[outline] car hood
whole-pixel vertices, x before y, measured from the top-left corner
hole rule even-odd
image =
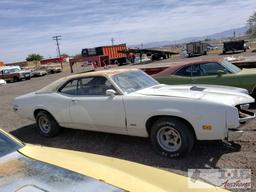
[[[46,73],[46,71],[44,70],[36,70],[32,71],[32,73]]]
[[[57,191],[67,192],[71,191],[76,192],[88,191],[89,192],[123,192],[124,190],[111,185],[104,182],[72,171],[63,168],[39,161],[24,156],[18,152],[14,152],[7,155],[0,159],[0,167],[1,165],[0,174],[1,175],[0,182],[0,191],[12,191],[23,192],[27,191],[40,192],[59,192]]]
[[[20,70],[19,73],[30,73],[32,71],[28,70]]]
[[[196,191],[188,188],[188,178],[186,177],[158,169],[127,161],[109,157],[87,153],[73,151],[39,146],[31,145],[27,145],[20,149],[19,152],[29,158],[62,168],[78,174],[75,178],[80,178],[81,182],[74,181],[70,186],[70,182],[67,186],[71,187],[73,183],[78,185],[85,184],[83,182],[87,180],[87,186],[91,183],[92,185],[105,187],[103,191],[128,191],[133,192],[137,191],[144,192],[152,191],[165,192],[172,192],[177,191],[181,192],[190,191]],[[227,191],[199,181],[197,181],[200,186],[208,187],[201,190],[195,190],[198,191]],[[80,177],[82,175],[86,176],[86,180]],[[68,191],[63,187],[63,192]],[[49,171],[49,175],[53,175],[52,172]],[[63,176],[69,177],[68,173]],[[45,174],[46,181],[48,175]],[[63,186],[66,186],[64,182]],[[169,182],[174,181],[176,182]]]
[[[223,86],[205,85],[161,85],[163,84],[144,89],[137,91],[136,94],[147,96],[158,96],[173,97],[193,99],[197,100],[201,100],[218,103],[234,106],[240,104],[250,103],[254,102],[254,99],[247,94],[245,93],[247,92],[242,89]]]

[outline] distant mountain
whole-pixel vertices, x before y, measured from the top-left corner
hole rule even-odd
[[[236,28],[228,30],[222,32],[216,33],[209,35],[202,36],[198,37],[189,37],[174,41],[163,41],[146,43],[142,46],[145,48],[149,48],[160,47],[175,44],[187,43],[187,42],[205,40],[206,38],[209,39],[221,39],[231,37],[233,37],[235,31],[235,33],[236,37],[245,35],[246,31],[247,31],[247,27],[239,27],[241,28]],[[129,47],[141,47],[141,45],[132,45]]]

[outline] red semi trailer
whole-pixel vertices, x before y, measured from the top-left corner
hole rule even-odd
[[[118,44],[120,45],[104,46],[93,48],[87,48],[82,50],[82,56],[86,58],[86,57],[97,56],[107,56],[109,60],[109,63],[112,64],[122,65],[122,64],[126,63],[127,55],[123,52],[128,49],[126,45],[127,44]]]
[[[89,66],[91,67],[91,70],[100,70],[105,68],[114,67],[125,64],[127,61],[127,53],[125,53],[128,49],[126,45],[127,44],[118,44],[120,45],[104,46],[92,48],[87,48],[82,50],[82,56],[77,58],[71,59],[69,60],[70,64],[71,72],[75,72],[74,71],[73,67],[75,63],[78,63],[78,65]]]

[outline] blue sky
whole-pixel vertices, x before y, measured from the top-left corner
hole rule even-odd
[[[82,48],[106,45],[111,43],[110,39],[114,37],[117,43],[137,44],[158,41],[168,40],[172,41],[186,37],[206,35],[238,27],[244,26],[248,18],[256,9],[256,0],[187,0],[98,0],[0,0],[0,60],[7,62],[11,62],[24,60],[29,53],[37,53],[41,54],[46,58],[51,57],[55,57],[57,53],[55,43],[51,37],[60,34],[62,35],[61,47],[61,51],[70,54],[80,53]]]

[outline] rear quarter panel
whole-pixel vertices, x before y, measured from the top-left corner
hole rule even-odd
[[[14,101],[14,105],[18,105],[18,109],[19,108],[17,112],[20,116],[25,117],[31,120],[35,120],[34,114],[35,110],[39,109],[48,111],[56,120],[63,127],[66,123],[70,123],[69,106],[69,104],[70,98],[66,96],[56,93],[42,93],[38,94],[32,93],[30,94],[19,97]]]

